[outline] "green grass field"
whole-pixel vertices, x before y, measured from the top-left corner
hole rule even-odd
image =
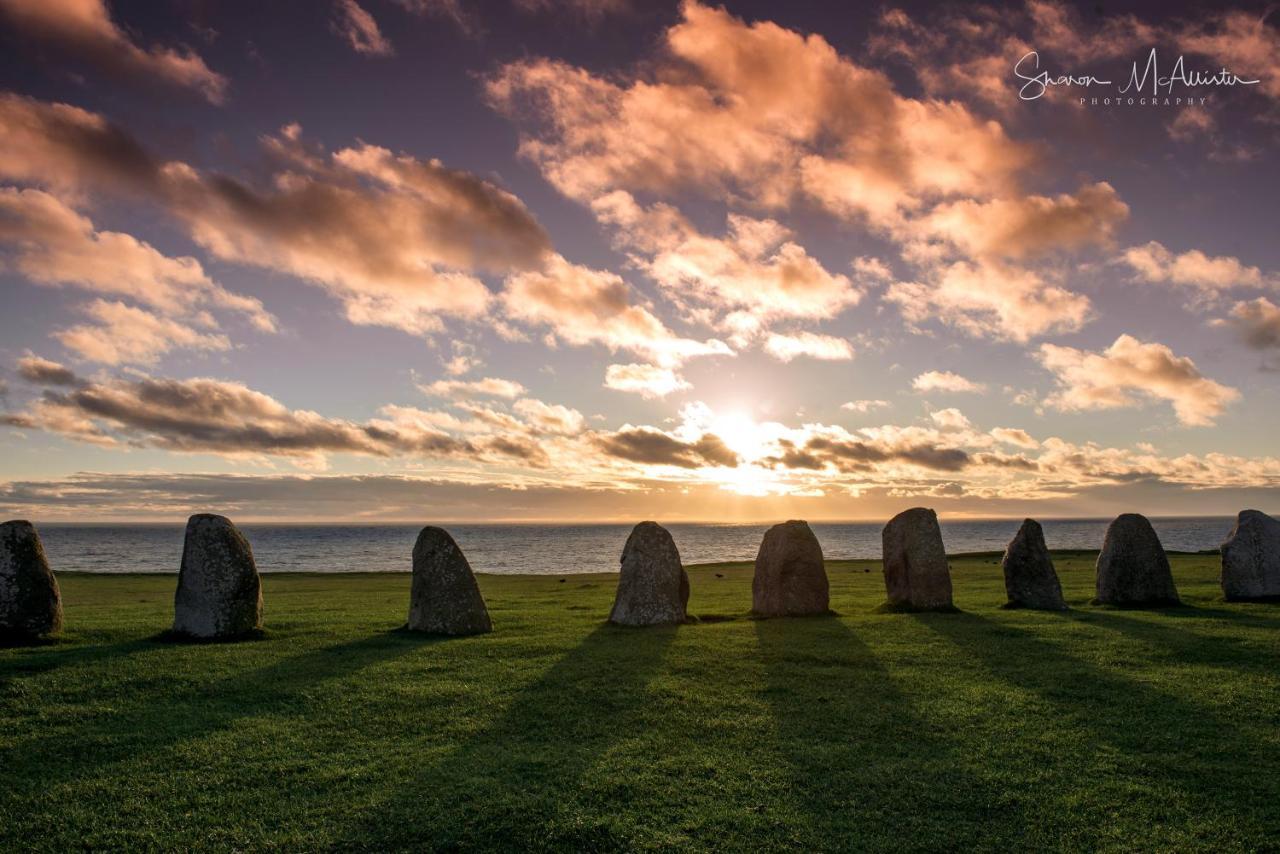
[[[406,616],[407,575],[265,576],[267,638],[239,644],[174,645],[151,639],[170,622],[174,577],[62,575],[67,631],[56,645],[0,650],[0,850],[163,849],[956,849],[1275,850],[1280,844],[1280,605],[1222,603],[1214,555],[1173,558],[1185,608],[1122,612],[1091,606],[1092,554],[1057,555],[1059,573],[1073,610],[1065,614],[1002,610],[1003,586],[996,555],[954,559],[957,614],[879,614],[884,589],[877,562],[830,562],[833,618],[749,620],[751,567],[739,564],[691,568],[691,609],[702,621],[666,630],[607,627],[615,577],[480,577],[497,631],[475,639],[435,640],[393,632]]]

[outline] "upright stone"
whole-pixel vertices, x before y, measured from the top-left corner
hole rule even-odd
[[[1122,514],[1111,523],[1107,530],[1097,562],[1096,593],[1098,603],[1122,606],[1152,606],[1178,604],[1179,600],[1167,557],[1156,534],[1149,521],[1141,514]]]
[[[1235,526],[1221,547],[1221,586],[1225,598],[1230,601],[1280,598],[1280,522],[1268,515],[1256,510],[1246,510],[1239,513]]]
[[[681,623],[685,620],[690,589],[688,579],[673,539],[666,529],[654,522],[646,521],[636,525],[627,540],[621,558],[621,571],[616,595],[609,621],[621,625],[640,626]]]
[[[953,608],[949,567],[936,514],[932,509],[914,508],[902,512],[889,521],[882,533],[883,564],[887,597],[890,605],[918,610],[949,610]]]
[[[29,521],[15,520],[0,525],[0,635],[27,640],[58,633],[62,626],[62,607],[58,584],[48,564],[38,532]]]
[[[801,616],[829,613],[829,588],[821,545],[805,521],[792,520],[774,526],[765,533],[756,559],[753,583],[753,612],[761,616]]]
[[[261,629],[263,605],[260,580],[250,544],[229,519],[213,514],[198,514],[190,517],[187,526],[175,604],[174,633],[202,639],[224,639],[238,637]]]
[[[490,619],[472,570],[465,556],[447,531],[439,527],[427,526],[420,532],[412,552],[413,571],[407,628],[412,631],[454,636],[481,634],[492,631]]]
[[[1039,522],[1026,518],[1017,533],[1008,545],[1002,561],[1008,602],[1006,606],[1042,610],[1066,610],[1067,606]]]

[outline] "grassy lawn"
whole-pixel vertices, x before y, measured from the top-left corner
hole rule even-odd
[[[1280,605],[1231,605],[1220,600],[1216,556],[1178,556],[1173,567],[1186,607],[1146,613],[1092,607],[1092,554],[1074,553],[1056,558],[1071,612],[1060,614],[1000,610],[1004,589],[996,555],[963,557],[952,562],[959,614],[877,614],[884,592],[877,562],[830,562],[833,618],[750,621],[750,565],[692,567],[690,610],[703,621],[669,630],[606,627],[615,577],[480,577],[497,631],[459,641],[416,638],[391,631],[405,619],[409,580],[405,575],[266,576],[267,639],[232,645],[170,645],[150,639],[171,621],[174,577],[61,575],[68,631],[56,645],[0,651],[0,850],[93,848],[308,849],[716,848],[731,849],[1275,849],[1280,839]]]

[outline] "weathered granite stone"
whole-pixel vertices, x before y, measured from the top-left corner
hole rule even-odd
[[[799,616],[829,613],[829,588],[821,545],[805,521],[792,520],[774,526],[766,532],[757,555],[753,580],[753,613],[762,616]]]
[[[1006,606],[1043,610],[1066,610],[1067,606],[1039,522],[1026,518],[1015,536],[1008,545],[1002,561],[1008,602]]]
[[[673,539],[666,529],[654,522],[646,521],[636,525],[627,540],[621,558],[621,571],[616,595],[609,621],[621,625],[640,626],[681,623],[685,620],[689,591],[689,582]]]
[[[487,609],[468,561],[449,533],[442,528],[427,526],[420,532],[412,552],[413,572],[407,628],[412,631],[455,636],[489,633],[492,629]]]
[[[889,521],[882,533],[883,565],[889,606],[917,610],[949,610],[953,609],[952,588],[947,559],[936,514],[932,509],[914,508],[902,512]]]
[[[201,639],[224,639],[242,636],[261,629],[263,605],[260,580],[250,545],[230,520],[218,515],[198,514],[190,517],[187,526],[175,604],[173,633]]]
[[[1257,510],[1244,510],[1239,513],[1234,527],[1226,540],[1221,546],[1221,586],[1225,599],[1232,601],[1280,598],[1280,521]]]
[[[29,521],[15,520],[0,525],[0,635],[23,639],[34,639],[58,633],[62,626],[62,607],[58,584],[48,564],[38,532]]]
[[[1097,562],[1096,587],[1096,599],[1097,603],[1131,607],[1178,604],[1179,598],[1172,576],[1168,559],[1150,522],[1141,514],[1122,514],[1109,525]]]

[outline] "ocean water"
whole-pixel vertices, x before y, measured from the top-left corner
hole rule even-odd
[[[621,524],[517,525],[460,524],[447,526],[477,572],[505,574],[560,574],[580,572],[615,572],[630,526]],[[420,527],[405,525],[272,525],[241,525],[251,543],[259,569],[264,572],[408,572],[411,568],[411,549]],[[39,529],[54,571],[176,573],[180,564],[184,528],[179,525],[92,525],[46,524]],[[766,524],[670,524],[670,530],[686,564],[754,559]],[[1231,530],[1233,519],[1222,517],[1152,519],[1165,549],[1183,551],[1215,549]],[[948,553],[1002,550],[1017,530],[1021,520],[942,521],[942,531]],[[813,523],[827,558],[879,558],[881,523]],[[1049,548],[1098,549],[1109,520],[1041,520]]]

